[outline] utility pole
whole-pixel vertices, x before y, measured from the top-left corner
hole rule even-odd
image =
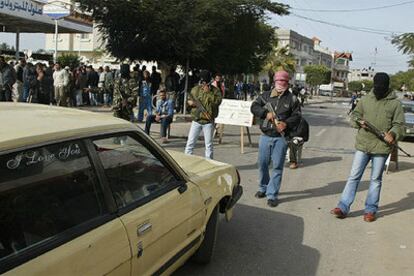
[[[54,55],[53,60],[54,58],[54,63],[58,62],[57,61],[58,49],[58,20],[56,19],[54,19],[55,23],[55,35],[54,33],[55,40],[55,44]]]

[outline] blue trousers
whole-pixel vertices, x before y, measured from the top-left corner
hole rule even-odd
[[[266,197],[269,199],[277,199],[279,191],[281,185],[283,169],[287,150],[288,146],[286,141],[284,137],[272,137],[264,135],[261,135],[259,143],[259,155],[258,159],[259,171],[259,191],[266,193]],[[269,170],[269,165],[272,161],[272,173],[270,177]]]
[[[149,94],[149,96],[141,97],[140,98],[138,109],[138,118],[137,116],[138,121],[143,121],[144,113],[145,108],[147,111],[147,116],[152,115],[152,98]]]
[[[341,209],[344,214],[349,213],[350,207],[354,200],[358,186],[362,177],[366,167],[370,160],[372,161],[372,165],[369,189],[365,204],[365,213],[377,213],[382,183],[382,177],[386,160],[389,155],[377,154],[370,154],[360,151],[356,151],[353,162],[350,176],[342,193],[340,201],[337,207]]]

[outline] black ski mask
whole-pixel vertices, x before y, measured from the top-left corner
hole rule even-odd
[[[123,64],[120,66],[120,70],[121,78],[124,78],[129,79],[130,77],[130,65],[128,64]]]
[[[388,75],[388,74],[382,72],[378,73],[374,76],[374,85],[373,83],[374,89],[373,88],[374,94],[377,100],[379,100],[386,97],[388,93],[389,89],[390,79]]]

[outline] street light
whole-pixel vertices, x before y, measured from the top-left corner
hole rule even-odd
[[[57,60],[58,44],[58,20],[70,15],[70,4],[64,2],[58,1],[54,1],[47,4],[43,7],[43,14],[47,15],[53,19],[55,23],[55,36],[54,34],[55,40],[54,62],[55,64]]]

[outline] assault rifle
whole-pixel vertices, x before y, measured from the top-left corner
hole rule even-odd
[[[267,111],[272,113],[273,115],[273,120],[270,120],[272,124],[275,128],[277,131],[277,124],[279,124],[279,120],[277,119],[277,115],[273,107],[270,102],[266,102],[265,106],[264,107]],[[269,120],[265,119],[263,122],[263,126],[266,127],[267,127]],[[286,134],[283,131],[279,133],[283,136]]]
[[[211,123],[215,122],[214,121],[214,118],[212,118],[211,114],[207,111],[203,104],[197,98],[192,95],[191,96],[191,100],[193,100],[196,106],[198,112],[200,113],[204,113],[204,114]]]
[[[374,134],[378,138],[382,141],[388,144],[389,144],[389,143],[385,141],[385,133],[381,131],[372,124],[365,120],[364,119],[356,118],[356,122],[359,126],[363,125],[361,123],[361,121],[363,121],[365,126],[366,126],[367,131],[368,131]],[[399,150],[405,154],[409,157],[413,157],[410,154],[405,151],[395,143],[396,144],[390,144],[392,147],[396,147]]]

